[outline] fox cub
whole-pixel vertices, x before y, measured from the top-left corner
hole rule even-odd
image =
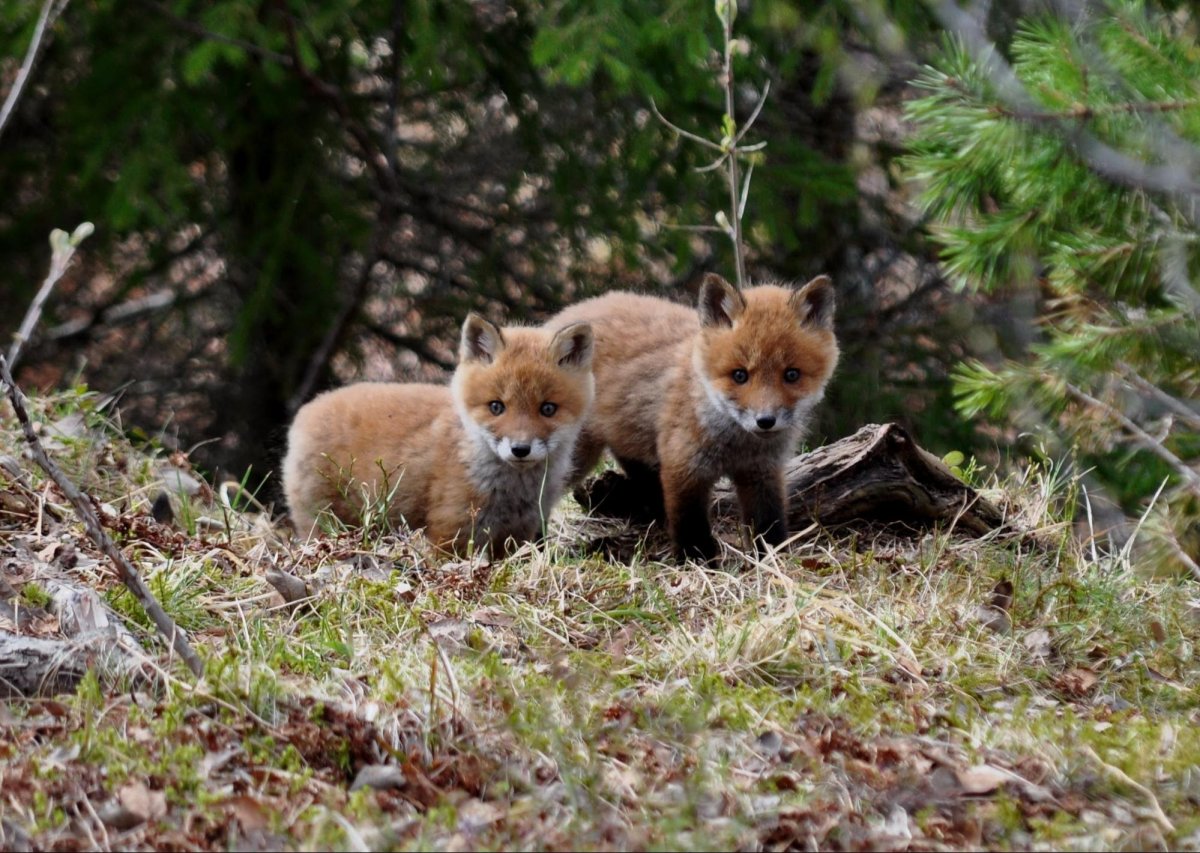
[[[800,438],[836,364],[839,352],[833,330],[835,295],[828,276],[820,276],[798,290],[769,284],[741,291],[717,275],[708,274],[702,283],[697,311],[655,297],[615,292],[570,306],[546,324],[549,329],[565,329],[582,322],[592,325],[596,341],[596,404],[577,445],[572,479],[577,482],[593,468],[607,446],[630,478],[629,492],[662,505],[677,556],[710,559],[719,551],[708,516],[712,487],[722,475],[732,478],[745,522],[769,544],[780,544],[787,536],[783,464]]]
[[[444,549],[461,551],[470,539],[494,553],[510,539],[520,542],[534,539],[565,487],[576,440],[593,400],[593,332],[586,323],[565,324],[558,332],[512,327],[500,329],[472,312],[462,327],[458,366],[449,387],[427,384],[359,383],[320,395],[300,409],[290,429],[282,481],[294,524],[302,534],[312,530],[320,511],[327,509],[347,523],[360,520],[364,507],[374,501],[385,501],[390,521],[424,528],[431,541]]]

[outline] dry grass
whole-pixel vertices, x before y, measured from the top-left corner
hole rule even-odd
[[[101,590],[147,648],[160,677],[151,687],[89,677],[73,697],[0,703],[0,845],[58,849],[193,847],[536,849],[886,848],[891,849],[1197,847],[1200,843],[1200,729],[1196,726],[1200,597],[1193,582],[1140,576],[1125,555],[1091,557],[1060,519],[1071,510],[1072,483],[1059,473],[1033,470],[1003,486],[1033,535],[974,542],[935,532],[915,541],[813,531],[787,553],[758,560],[732,553],[719,569],[659,562],[662,540],[583,518],[569,505],[559,514],[547,542],[495,565],[437,560],[417,535],[351,530],[317,541],[299,542],[232,490],[175,497],[175,528],[148,518],[167,458],[127,444],[91,395],[69,394],[37,402],[47,424],[81,411],[91,432],[57,442],[54,453],[111,512],[109,522],[170,614],[190,632],[208,667],[204,681],[192,685],[94,554],[62,500],[26,463],[27,488],[0,470],[0,553],[8,580],[34,605],[43,578],[54,576]],[[299,606],[285,604],[263,579],[273,569],[306,578],[313,595]],[[582,542],[613,533],[634,542],[628,564],[587,555]],[[349,789],[366,764],[394,767],[396,787]],[[0,432],[0,454],[21,457],[17,433],[8,419]],[[1012,604],[981,613],[1004,580],[1013,585]],[[54,637],[56,624],[29,629]]]

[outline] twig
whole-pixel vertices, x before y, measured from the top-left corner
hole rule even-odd
[[[1119,360],[1117,366],[1134,386],[1151,398],[1169,410],[1193,429],[1200,429],[1200,413],[1191,409],[1184,403],[1161,389],[1143,377],[1129,364]]]
[[[55,0],[45,0],[38,18],[31,41],[27,49],[26,55],[5,101],[0,110],[0,135],[3,132],[27,81],[37,57]],[[65,8],[66,0],[59,10],[58,15]]]
[[[722,23],[723,42],[721,80],[725,104],[721,142],[717,143],[679,127],[663,116],[653,98],[650,99],[651,110],[658,120],[679,135],[719,153],[710,164],[695,168],[698,173],[706,173],[725,167],[730,202],[728,214],[724,211],[718,211],[715,217],[718,227],[704,226],[675,226],[681,230],[702,231],[719,231],[727,235],[732,243],[738,290],[746,287],[745,261],[742,243],[742,225],[754,162],[750,162],[744,180],[740,175],[738,156],[765,148],[766,141],[742,147],[741,141],[759,117],[768,97],[771,84],[767,82],[747,122],[739,128],[735,116],[735,101],[733,61],[735,42],[733,35],[733,23],[737,9],[736,0],[716,0],[716,12]]]
[[[683,137],[716,151],[723,151],[720,145],[698,135],[685,130],[668,120],[659,110],[653,98],[651,98],[650,103],[652,111],[656,118],[667,127]]]
[[[290,66],[294,63],[292,57],[268,49],[247,41],[212,31],[197,23],[178,16],[162,3],[143,0],[142,5],[149,7],[163,16],[175,26],[180,29],[207,40],[236,47],[252,55],[278,63],[285,66]]]
[[[1108,404],[1092,396],[1070,383],[1065,383],[1068,394],[1078,401],[1097,410],[1116,421],[1124,430],[1134,438],[1137,444],[1156,455],[1168,464],[1171,468],[1190,488],[1194,492],[1200,493],[1200,476],[1163,444],[1150,435],[1126,415]]]
[[[140,603],[160,631],[197,677],[203,675],[203,663],[192,648],[185,634],[164,610],[148,589],[133,566],[103,529],[90,498],[83,494],[48,455],[33,429],[25,403],[25,398],[12,376],[6,359],[0,356],[0,376],[5,384],[8,396],[36,462],[57,485],[71,503],[82,522],[88,535],[112,562],[120,579]]]
[[[1121,769],[1104,761],[1090,746],[1083,745],[1083,753],[1096,763],[1103,771],[1114,779],[1138,792],[1145,797],[1149,804],[1150,815],[1164,832],[1175,833],[1175,827],[1165,814],[1155,795],[1150,789],[1133,779]]]
[[[52,252],[50,269],[25,316],[10,348],[6,359],[10,370],[15,367],[24,343],[29,339],[41,315],[44,305],[56,283],[62,278],[79,243],[93,232],[94,226],[86,222],[77,227],[73,235],[69,236],[60,229],[55,229],[50,236]]]
[[[742,249],[741,211],[743,206],[738,200],[741,189],[736,147],[737,138],[734,99],[734,76],[732,60],[733,48],[732,26],[736,10],[736,0],[724,0],[724,5],[718,1],[718,13],[722,17],[724,40],[724,63],[722,81],[724,87],[726,120],[735,132],[730,133],[721,148],[728,150],[727,171],[732,220],[729,224],[729,235],[733,244],[737,285],[739,290],[745,289],[745,265]]]

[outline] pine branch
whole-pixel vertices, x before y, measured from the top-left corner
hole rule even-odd
[[[56,484],[73,506],[88,535],[113,564],[120,579],[139,602],[161,633],[198,678],[203,675],[203,663],[192,648],[185,634],[165,611],[145,585],[137,571],[104,530],[91,500],[66,475],[48,455],[33,429],[23,394],[13,378],[6,359],[0,355],[0,376],[35,461]]]
[[[1056,120],[1035,122],[1058,134],[1092,172],[1118,185],[1157,194],[1172,199],[1185,219],[1194,227],[1200,227],[1200,182],[1182,165],[1179,157],[1165,158],[1162,164],[1151,164],[1130,156],[1095,137],[1081,126],[1064,127]],[[934,12],[946,29],[957,34],[1006,108],[1018,116],[1033,116],[1041,111],[1007,62],[987,36],[981,21],[953,0],[939,0],[934,5]]]

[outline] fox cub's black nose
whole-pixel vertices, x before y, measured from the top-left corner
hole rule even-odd
[[[531,446],[527,444],[515,444],[511,446],[511,451],[514,457],[521,458],[527,457],[531,451]]]
[[[768,416],[761,416],[756,419],[757,426],[763,430],[770,430],[776,423],[776,416],[766,415]]]

